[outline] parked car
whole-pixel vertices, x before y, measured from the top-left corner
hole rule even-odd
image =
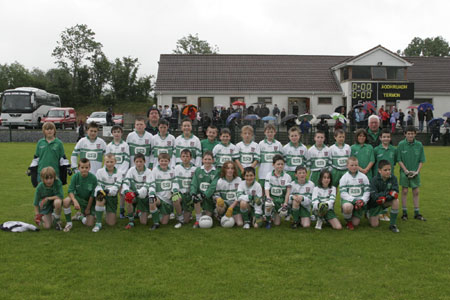
[[[119,125],[123,127],[124,123],[123,115],[121,114],[117,114],[115,115],[114,115],[112,119],[115,125]]]
[[[47,114],[41,119],[41,125],[46,122],[50,122],[54,123],[56,127],[64,129],[69,127],[75,129],[76,129],[77,125],[77,117],[75,109],[70,107],[57,107],[49,110]]]
[[[97,124],[101,126],[105,126],[107,124],[106,119],[106,112],[93,112],[87,119],[86,124],[88,124],[92,122],[96,122]]]

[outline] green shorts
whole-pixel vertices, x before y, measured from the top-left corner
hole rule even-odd
[[[215,206],[214,202],[212,198],[206,198],[201,202],[201,206],[204,211],[207,211],[213,213],[215,208]]]
[[[331,173],[332,175],[332,184],[334,187],[338,187],[339,186],[339,182],[341,178],[347,171],[348,170],[341,170],[334,168],[333,168]]]
[[[194,209],[193,205],[193,201],[191,195],[187,193],[183,194],[182,193],[182,198],[181,202],[182,206],[182,210],[185,212],[192,212]]]
[[[311,215],[310,211],[304,207],[302,206],[300,206],[299,210],[300,214],[300,218],[309,218]]]
[[[420,174],[419,174],[415,177],[411,179],[408,178],[404,172],[400,172],[400,186],[405,187],[412,188],[416,188],[420,187]]]
[[[364,215],[367,209],[367,205],[365,205],[361,208],[363,209],[357,210],[353,209],[353,212],[352,217],[355,217],[361,219]],[[345,203],[349,203],[353,205],[353,203],[352,202],[341,199],[341,205],[342,207]]]
[[[53,204],[54,201],[52,199],[51,201],[47,201],[45,205],[44,205],[42,209],[41,209],[39,205],[39,213],[45,215],[50,214],[52,213],[54,209]]]
[[[170,215],[174,210],[173,205],[167,203],[161,200],[160,200],[161,202],[159,208],[162,215]]]
[[[281,208],[284,203],[284,199],[280,198],[273,198],[274,208],[273,212],[274,211],[275,213],[279,213],[278,212]]]
[[[316,186],[318,185],[318,181],[320,176],[320,172],[322,171],[312,171],[310,172],[310,176],[309,180],[311,180],[315,185]]]
[[[239,204],[237,205],[233,208],[233,216],[239,214],[240,214],[240,208]],[[227,210],[230,205],[229,204],[225,202],[226,210]]]
[[[76,199],[80,205],[81,211],[81,212],[84,216],[88,203],[88,201],[84,199],[80,198],[76,196],[75,197]],[[90,209],[90,214],[93,215],[95,214],[95,203],[93,200],[93,202]]]
[[[382,206],[378,205],[374,207],[368,209],[369,215],[369,217],[375,217],[383,213],[384,208]]]
[[[149,207],[149,199],[148,197],[144,198],[140,198],[136,197],[135,200],[137,204],[136,207],[136,209],[142,212],[148,213],[150,212]]]
[[[116,196],[107,196],[106,199],[106,205],[105,203],[106,208],[106,212],[113,213],[115,214],[117,211],[118,201],[118,197]]]
[[[326,219],[324,220],[330,220],[338,217],[336,215],[334,211],[335,210],[328,210],[328,211],[324,218]]]

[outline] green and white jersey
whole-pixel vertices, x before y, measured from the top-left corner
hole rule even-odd
[[[318,205],[319,203],[326,202],[328,205],[329,210],[331,210],[334,208],[334,204],[336,199],[336,189],[333,185],[327,188],[323,188],[316,186],[313,191],[312,196],[312,204],[314,205]]]
[[[204,166],[201,166],[196,169],[191,183],[190,192],[191,195],[195,194],[202,193],[208,198],[212,197],[215,192],[218,179],[218,170],[214,166],[209,170],[207,171]]]
[[[166,137],[162,138],[159,133],[154,135],[151,143],[151,148],[150,167],[152,168],[158,166],[158,158],[159,154],[168,153],[170,157],[170,162],[169,166],[173,168],[175,165],[175,139],[173,135],[167,133]]]
[[[244,201],[249,203],[254,209],[255,214],[259,215],[263,215],[262,204],[263,206],[262,201],[263,193],[262,188],[258,181],[255,180],[250,186],[248,186],[246,181],[244,180],[243,179],[239,185],[237,195],[239,201]],[[259,205],[254,202],[255,198],[259,198],[261,200]]]
[[[110,153],[114,154],[116,159],[116,163],[115,166],[122,175],[125,176],[129,168],[130,164],[130,153],[129,146],[125,141],[121,140],[120,143],[117,144],[113,141],[108,144],[106,150],[106,154]]]
[[[246,144],[242,141],[236,145],[237,149],[239,152],[239,160],[241,164],[244,168],[251,166],[251,164],[255,161],[260,161],[260,149],[259,145],[255,142],[253,140],[250,144]]]
[[[171,205],[173,204],[171,200],[172,192],[178,192],[179,190],[178,184],[175,181],[175,173],[174,169],[169,168],[166,170],[162,170],[159,165],[152,170],[151,174],[149,195],[154,195],[166,203]]]
[[[330,150],[327,146],[323,145],[324,146],[320,149],[314,145],[312,147],[308,149],[307,155],[308,165],[311,171],[320,171],[325,168],[329,168],[331,165],[331,154]]]
[[[139,135],[136,131],[132,131],[127,137],[126,141],[129,146],[130,152],[130,167],[134,167],[134,158],[135,154],[140,153],[145,156],[145,166],[148,167],[150,162],[151,148],[151,142],[153,138],[152,134],[146,131],[143,135]]]
[[[195,172],[197,168],[193,165],[192,164],[187,168],[185,168],[182,164],[175,166],[175,177],[179,188],[179,192],[184,193],[182,194],[189,193],[190,191],[191,183],[193,179]]]
[[[285,145],[282,149],[282,153],[284,158],[286,162],[285,167],[285,171],[295,171],[296,167],[298,166],[302,166],[307,167],[307,159],[306,157],[308,149],[307,151],[307,147],[300,143],[296,148],[290,141],[289,143]]]
[[[56,173],[56,177],[59,177],[59,169],[60,165],[70,165],[65,155],[63,143],[57,138],[50,142],[48,142],[45,138],[41,138],[37,143],[34,157],[30,166],[31,167],[37,166],[37,173],[39,178],[40,173],[43,168],[52,166]]]
[[[230,143],[227,145],[222,144],[224,143],[218,143],[213,149],[213,157],[214,155],[215,163],[216,167],[221,168],[226,161],[230,161],[234,162],[235,160],[239,159],[239,153],[237,148],[234,144]]]
[[[349,202],[353,202],[355,200],[363,200],[366,205],[369,200],[370,196],[370,184],[367,176],[361,172],[357,171],[355,175],[350,174],[350,172],[346,172],[340,180],[339,185],[341,199]]]
[[[267,139],[263,139],[265,140],[260,141],[259,145],[260,149],[260,158],[261,158],[259,167],[258,174],[259,179],[264,179],[269,174],[273,171],[273,157],[278,154],[282,155],[282,146],[280,142],[274,139],[272,142],[267,141]]]
[[[80,172],[78,172],[72,176],[70,184],[68,189],[68,193],[74,194],[77,199],[82,199],[88,201],[90,197],[95,197],[95,190],[97,186],[97,179],[95,175],[91,173],[88,173],[88,176],[84,177],[82,175]]]
[[[340,170],[346,170],[347,168],[347,161],[351,154],[351,149],[349,145],[345,144],[341,147],[339,147],[336,143],[329,148],[331,153],[331,161],[332,168],[334,168]]]
[[[150,189],[151,177],[151,170],[145,167],[143,171],[139,172],[136,168],[137,167],[131,167],[128,171],[123,182],[122,190],[124,195],[128,192],[135,192],[135,193],[142,188],[144,188],[148,193],[149,187]]]
[[[312,194],[315,187],[314,183],[308,179],[304,184],[300,184],[297,180],[291,183],[291,190],[289,200],[291,203],[293,199],[293,196],[298,195],[299,195],[303,196],[303,200],[300,204],[309,211],[311,207],[312,198]]]
[[[181,158],[181,151],[185,149],[189,149],[191,151],[192,157],[191,163],[198,167],[202,166],[202,153],[200,140],[196,136],[192,134],[189,138],[185,138],[182,133],[181,135],[176,138],[175,141],[175,148],[176,164],[180,164],[182,163]]]
[[[123,174],[115,168],[114,169],[113,173],[111,175],[106,169],[106,167],[102,167],[104,168],[99,169],[96,174],[97,182],[97,186],[95,190],[95,195],[100,190],[108,190],[108,196],[110,196],[115,197],[120,189],[123,179]]]
[[[226,205],[231,205],[233,202],[238,200],[237,194],[239,185],[242,181],[240,177],[236,177],[230,181],[224,178],[220,178],[217,182],[215,196],[217,197],[221,197],[228,204]]]
[[[72,153],[71,160],[71,167],[76,169],[78,162],[78,158],[87,158],[90,162],[91,167],[90,172],[94,175],[96,174],[97,170],[101,168],[103,160],[103,156],[106,150],[106,144],[103,139],[97,137],[93,142],[88,137],[84,137],[78,141]]]
[[[283,171],[280,176],[276,176],[275,171],[273,171],[267,175],[265,179],[265,190],[269,190],[271,198],[275,200],[282,201],[283,201],[284,203],[287,190],[287,188],[291,186],[291,182],[292,182],[290,175]]]

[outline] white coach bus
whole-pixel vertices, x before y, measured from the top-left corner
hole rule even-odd
[[[52,94],[40,89],[29,87],[20,87],[20,88],[5,90],[2,94],[2,110],[1,117],[3,126],[9,126],[16,128],[19,126],[32,127],[36,128],[40,126],[40,121],[48,112],[52,107],[61,107],[60,99],[58,95]]]

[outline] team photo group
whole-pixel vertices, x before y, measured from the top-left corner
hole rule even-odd
[[[65,155],[63,144],[57,137],[54,123],[44,123],[43,128],[44,137],[38,142],[29,173],[33,174],[36,187],[34,199],[35,223],[44,228],[70,232],[74,226],[88,226],[96,233],[106,226],[115,226],[118,218],[127,220],[126,229],[131,230],[136,226],[149,225],[150,230],[156,230],[169,224],[170,219],[175,218],[174,227],[211,228],[215,222],[223,227],[270,228],[287,221],[292,229],[313,227],[318,230],[325,228],[354,230],[363,218],[367,218],[369,226],[376,227],[383,221],[389,222],[389,230],[396,233],[400,231],[397,225],[401,202],[401,220],[408,221],[407,201],[408,191],[412,192],[415,220],[425,221],[419,210],[420,173],[425,159],[422,143],[416,140],[416,128],[412,126],[405,127],[403,140],[396,147],[391,144],[391,131],[379,128],[380,118],[373,114],[369,119],[369,129],[358,129],[353,133],[356,143],[351,146],[345,143],[347,133],[341,129],[334,130],[334,145],[325,145],[325,133],[319,130],[314,133],[314,144],[309,149],[301,143],[301,130],[295,126],[288,130],[289,141],[285,146],[276,140],[276,127],[268,123],[264,129],[264,139],[257,144],[254,140],[254,127],[246,125],[240,129],[242,141],[235,145],[231,142],[232,132],[227,128],[219,129],[211,124],[206,130],[207,139],[201,140],[193,134],[192,120],[184,119],[180,123],[181,134],[175,138],[169,131],[169,121],[160,118],[153,126],[153,134],[146,130],[146,119],[138,117],[134,121],[134,130],[125,137],[122,126],[116,125],[111,128],[113,139],[108,145],[98,136],[99,126],[93,122],[87,125],[86,136],[78,141],[69,160]],[[393,172],[398,164],[400,172],[398,180]],[[69,183],[67,195],[63,191],[63,184]],[[335,213],[340,210],[343,220]]]

